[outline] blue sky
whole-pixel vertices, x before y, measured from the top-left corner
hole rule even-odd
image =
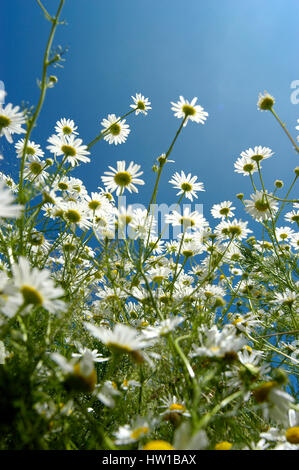
[[[237,192],[252,193],[249,180],[233,171],[233,164],[240,152],[256,145],[271,147],[276,154],[263,165],[266,185],[271,191],[275,179],[282,179],[287,186],[293,178],[293,168],[298,165],[298,156],[272,116],[258,111],[256,105],[258,92],[267,90],[276,97],[276,109],[295,137],[296,120],[299,116],[299,106],[291,103],[291,82],[299,79],[298,55],[299,33],[298,25],[299,5],[298,0],[208,0],[189,0],[185,2],[177,0],[115,0],[111,2],[99,0],[66,0],[62,15],[68,24],[58,28],[53,45],[69,46],[64,68],[51,70],[58,76],[59,81],[56,87],[48,91],[44,108],[31,137],[45,149],[47,137],[52,134],[56,120],[62,117],[75,119],[84,143],[90,142],[100,131],[100,122],[108,113],[123,114],[129,110],[132,95],[139,92],[150,98],[153,110],[146,116],[129,116],[131,132],[126,143],[116,147],[102,141],[93,148],[91,163],[80,166],[75,175],[83,179],[89,191],[94,191],[101,182],[100,177],[107,168],[118,160],[134,161],[142,165],[146,187],[127,201],[147,204],[150,198],[155,176],[151,168],[157,156],[166,151],[180,123],[170,109],[170,101],[175,101],[182,95],[189,100],[196,96],[199,102],[210,115],[205,126],[189,123],[180,136],[171,157],[176,163],[165,166],[158,197],[159,202],[176,203],[175,190],[167,183],[175,170],[195,173],[205,186],[207,192],[199,193],[198,202],[203,204],[204,213],[207,217],[212,204],[225,200],[233,200],[238,208],[237,216],[244,215],[241,204],[235,197]],[[35,0],[9,0],[1,4],[0,80],[4,81],[8,95],[6,101],[18,104],[23,100],[36,105],[39,91],[35,80],[41,76],[42,58],[50,28]],[[17,170],[16,160],[6,143],[1,143],[1,149],[7,160],[1,167],[15,175]],[[56,0],[44,0],[45,7],[53,14],[58,4]]]

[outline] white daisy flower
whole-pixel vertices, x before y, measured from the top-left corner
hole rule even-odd
[[[188,207],[183,209],[183,215],[175,210],[170,214],[165,214],[165,221],[170,224],[174,226],[182,226],[184,231],[188,228],[190,228],[194,230],[208,226],[208,223],[204,217],[199,212],[195,211],[191,212]]]
[[[122,119],[114,114],[109,114],[107,119],[103,119],[101,124],[104,128],[103,134],[105,132],[104,140],[109,142],[109,144],[116,144],[114,145],[120,144],[126,141],[128,136],[130,132],[129,125],[124,123],[127,121],[125,119],[121,120]]]
[[[277,422],[287,426],[289,421],[288,412],[291,406],[295,401],[293,397],[284,391],[280,389],[278,383],[275,381],[269,381],[256,388],[252,393],[257,403],[261,404],[264,419],[277,421]]]
[[[190,357],[199,357],[197,356],[220,358],[226,358],[237,357],[237,352],[245,345],[246,341],[241,335],[237,335],[234,327],[227,325],[220,331],[215,324],[210,328],[203,326],[198,329],[199,339],[201,346],[193,345],[193,352],[190,353]]]
[[[294,231],[289,227],[287,226],[283,226],[285,227],[281,227],[275,228],[275,234],[278,241],[283,241],[283,242],[289,239],[294,235]]]
[[[175,317],[166,319],[154,326],[148,326],[147,328],[143,329],[143,334],[148,338],[156,338],[160,336],[164,336],[175,329],[180,324],[185,321],[185,318],[181,316],[177,316]]]
[[[245,176],[252,174],[258,171],[258,167],[256,162],[252,160],[251,159],[251,158],[246,156],[242,156],[237,159],[237,160],[234,165],[235,170],[234,171],[238,173],[242,174]]]
[[[58,156],[63,155],[66,157],[66,161],[70,163],[72,167],[73,167],[81,162],[85,163],[90,162],[90,158],[85,155],[91,154],[87,149],[87,145],[82,145],[82,140],[78,138],[71,134],[72,135],[63,135],[59,136],[57,135],[53,135],[47,140],[51,145],[47,146],[47,149],[52,153]]]
[[[237,220],[236,218],[231,221],[228,221],[224,220],[219,224],[215,227],[215,232],[220,239],[233,238],[233,237],[241,240],[245,238],[249,235],[248,234],[252,232],[253,231],[247,228],[248,221],[244,222],[241,220]]]
[[[246,212],[248,212],[254,219],[259,221],[262,220],[267,220],[271,218],[271,214],[277,213],[278,205],[277,201],[272,198],[272,193],[265,192],[261,191],[257,191],[250,196],[252,200],[244,200],[245,208]]]
[[[143,171],[139,171],[141,166],[131,161],[127,169],[126,168],[126,161],[117,161],[117,169],[112,168],[114,167],[109,166],[110,171],[103,172],[106,176],[102,176],[101,178],[107,190],[112,192],[116,191],[117,196],[122,195],[126,188],[130,193],[133,192],[138,193],[138,190],[135,185],[144,185],[144,181],[138,178],[139,176],[143,174]]]
[[[133,328],[123,324],[117,323],[113,330],[102,327],[98,327],[90,323],[84,322],[84,324],[90,334],[99,340],[113,351],[121,353],[127,353],[138,363],[143,362],[144,358],[141,353],[141,350],[154,344]]]
[[[291,245],[296,251],[299,250],[299,233],[296,233],[292,235],[290,243]]]
[[[78,131],[77,133],[76,131],[78,127],[75,124],[73,120],[64,118],[63,118],[56,122],[55,130],[56,134],[60,136],[67,135],[75,134],[78,135]]]
[[[106,406],[112,409],[115,405],[115,399],[114,397],[121,395],[120,391],[118,390],[116,385],[114,382],[110,381],[105,381],[104,384],[100,390],[96,395],[99,400],[100,401]]]
[[[179,96],[181,97],[177,103],[171,102],[172,105],[171,110],[174,111],[174,115],[178,118],[182,118],[185,119],[184,128],[187,124],[189,119],[192,121],[199,123],[204,124],[206,119],[207,119],[208,113],[204,111],[204,109],[200,105],[196,105],[197,97],[194,97],[191,102],[185,100],[183,96]]]
[[[133,218],[129,224],[129,228],[128,235],[132,238],[136,239],[139,238],[146,240],[152,236],[156,236],[156,228],[157,222],[155,218],[151,215],[149,215],[146,209],[137,208],[133,212]]]
[[[23,206],[18,204],[13,204],[14,200],[13,194],[12,192],[3,181],[0,181],[0,217],[7,218],[18,218],[22,212]]]
[[[285,220],[291,223],[297,223],[298,227],[299,225],[299,210],[293,210],[284,215]]]
[[[197,198],[198,197],[196,193],[198,191],[204,191],[203,183],[199,182],[196,182],[197,176],[192,177],[190,173],[186,176],[183,170],[180,175],[177,171],[173,176],[172,179],[168,181],[176,188],[180,190],[177,194],[178,195],[184,194],[187,198],[193,201],[193,197]]]
[[[61,203],[61,208],[63,211],[63,216],[66,222],[70,223],[72,228],[75,230],[77,226],[83,229],[88,229],[91,225],[91,223],[88,212],[85,205],[76,201],[70,201]]]
[[[264,94],[260,93],[259,94],[257,105],[258,109],[262,111],[273,109],[272,108],[275,103],[275,100],[273,96],[272,96],[266,91],[265,90]]]
[[[76,342],[75,345],[77,348],[79,352],[77,353],[72,353],[72,357],[78,358],[82,358],[85,354],[89,354],[91,357],[93,362],[99,363],[108,361],[109,359],[109,357],[105,358],[102,357],[104,356],[100,353],[99,353],[97,349],[92,350],[88,349],[90,348],[84,347],[80,344]]]
[[[29,156],[26,162],[25,161],[24,174],[24,179],[26,179],[34,182],[35,183],[43,183],[47,180],[48,174],[45,170],[45,162],[42,162],[39,157],[35,156]]]
[[[50,276],[49,271],[45,270],[40,271],[38,268],[31,268],[30,262],[24,257],[20,257],[18,263],[12,266],[13,282],[14,285],[23,296],[23,301],[25,304],[43,307],[51,313],[55,313],[62,310],[65,306],[65,303],[58,298],[64,295],[64,291],[61,287],[56,287],[53,280]]]
[[[102,194],[100,193],[92,192],[90,197],[87,193],[84,198],[88,209],[91,213],[96,215],[100,212],[104,212],[108,211],[109,212],[113,211],[113,207],[106,197]]]
[[[214,218],[219,218],[223,219],[228,218],[234,216],[234,212],[232,211],[236,208],[232,206],[232,202],[228,201],[224,201],[219,204],[214,204],[211,210],[211,213]]]
[[[136,93],[135,98],[133,95],[132,98],[135,104],[131,104],[130,107],[137,110],[136,111],[135,114],[137,115],[140,113],[144,113],[142,114],[147,115],[147,111],[150,109],[152,109],[150,105],[151,103],[148,98],[146,98],[140,93]]]
[[[29,140],[27,143],[26,152],[26,156],[31,156],[43,158],[44,157],[44,153],[39,144],[37,144],[34,142]],[[17,158],[22,158],[24,148],[25,140],[26,139],[20,139],[17,143],[16,141],[15,147],[17,154]]]
[[[27,133],[21,126],[26,122],[25,117],[23,112],[19,112],[19,106],[14,107],[10,102],[4,108],[0,103],[0,137],[4,135],[9,143],[13,143],[12,134],[17,133],[15,134]]]
[[[254,149],[250,148],[249,149],[242,152],[240,153],[241,157],[245,157],[250,159],[256,163],[260,163],[262,160],[270,158],[273,154],[272,150],[270,148],[266,147],[259,146],[255,146]]]
[[[132,425],[128,425],[120,426],[117,432],[113,433],[116,438],[115,443],[117,445],[125,445],[136,442],[140,440],[150,432],[152,426],[149,425],[149,420],[144,418],[138,417]]]
[[[164,409],[165,410],[161,412],[160,415],[166,417],[171,417],[168,415],[172,415],[174,414],[189,417],[191,416],[189,412],[187,411],[186,406],[184,401],[180,400],[175,396],[170,395],[167,397],[163,398],[163,397],[160,399],[163,404],[159,407]]]
[[[0,173],[0,181],[5,183],[6,186],[14,193],[18,192],[18,186],[14,181],[11,176],[5,174],[1,172]]]

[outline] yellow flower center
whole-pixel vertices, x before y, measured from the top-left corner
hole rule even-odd
[[[248,163],[244,165],[243,168],[244,171],[250,173],[253,171],[254,167],[254,165],[250,163]]]
[[[32,162],[30,165],[30,172],[34,174],[35,175],[39,175],[42,170],[42,165],[40,163],[36,162]]]
[[[33,287],[27,285],[23,285],[21,288],[21,292],[23,296],[25,303],[29,304],[38,305],[42,305],[43,301],[43,299],[39,292]]]
[[[27,155],[33,155],[31,156],[35,155],[36,152],[34,148],[32,147],[27,147],[26,152]]]
[[[76,155],[76,151],[74,147],[67,145],[63,145],[61,148],[62,152],[67,156],[74,156]]]
[[[287,441],[293,444],[299,444],[299,426],[295,426],[287,429],[285,434],[286,436]]]
[[[70,209],[66,211],[65,216],[68,221],[72,223],[78,223],[81,219],[81,217],[78,211],[71,209]]]
[[[267,211],[269,208],[269,204],[263,199],[259,200],[258,199],[255,203],[255,207],[258,211],[263,212]]]
[[[215,445],[215,450],[230,450],[232,446],[233,445],[229,442],[227,441],[223,441]]]
[[[180,225],[189,226],[193,226],[195,225],[195,221],[187,217],[184,217],[184,216],[180,218],[179,221],[182,224]]]
[[[225,207],[226,208],[221,208],[219,212],[220,212],[221,215],[227,215],[229,212],[229,208]]]
[[[167,441],[161,440],[154,440],[149,442],[143,447],[142,451],[143,450],[175,450],[173,446],[169,443]]]
[[[90,201],[88,205],[90,209],[94,211],[100,207],[101,206],[101,202],[100,202],[96,200],[91,200],[93,201]]]
[[[8,127],[10,125],[11,121],[9,118],[3,115],[0,115],[0,129],[5,128],[3,127]]]
[[[256,162],[258,162],[264,159],[264,156],[262,155],[257,154],[252,156],[251,155],[251,159]]]
[[[192,185],[186,182],[185,182],[181,184],[181,189],[185,192],[190,192],[192,189]]]
[[[262,385],[253,391],[253,395],[257,403],[263,403],[267,401],[270,393],[271,389],[275,387],[278,384],[274,381],[270,381]]]
[[[117,172],[119,173],[115,174],[114,179],[115,183],[119,186],[126,186],[130,184],[132,180],[132,176],[128,172],[124,171],[122,172]]]
[[[58,184],[58,188],[63,191],[68,189],[68,187],[69,187],[67,183],[61,182],[59,183]]]
[[[64,134],[67,135],[71,134],[72,133],[72,129],[68,126],[64,126],[63,129],[62,128]]]
[[[191,116],[195,115],[196,111],[194,107],[186,104],[184,106],[183,104],[182,111],[184,112],[185,116]]]
[[[111,134],[115,136],[119,135],[121,131],[121,126],[117,123],[115,123],[110,126],[110,130],[109,130]]]
[[[138,439],[145,434],[147,434],[149,432],[149,428],[146,426],[142,426],[138,428],[137,428],[132,432],[130,437],[137,440]]]
[[[183,412],[187,409],[186,408],[183,404],[176,403],[174,403],[170,405],[169,408],[170,411],[179,412]]]
[[[141,110],[145,110],[145,105],[143,101],[138,101],[137,106],[137,108]]]

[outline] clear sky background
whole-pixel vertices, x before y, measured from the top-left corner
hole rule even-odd
[[[276,97],[277,111],[295,137],[298,133],[295,129],[299,106],[291,103],[291,82],[299,79],[299,0],[113,0],[66,0],[62,15],[68,24],[58,28],[54,43],[69,47],[63,69],[53,69],[59,80],[55,88],[48,90],[44,108],[31,137],[45,149],[47,137],[53,133],[56,120],[63,117],[74,119],[79,128],[80,136],[87,145],[99,132],[101,119],[111,112],[119,116],[130,110],[131,95],[140,92],[150,99],[153,108],[147,116],[131,115],[128,120],[132,130],[125,144],[114,146],[102,141],[92,148],[91,163],[81,165],[73,175],[82,178],[89,191],[95,191],[101,183],[100,177],[110,164],[114,166],[117,160],[134,161],[142,165],[146,185],[128,201],[146,204],[150,198],[155,178],[151,168],[157,156],[166,151],[180,123],[170,109],[170,101],[177,101],[180,94],[189,100],[196,96],[199,102],[210,115],[204,126],[189,122],[180,137],[171,156],[175,163],[164,166],[158,202],[172,203],[177,202],[176,191],[167,183],[175,170],[195,173],[205,185],[206,192],[199,194],[198,202],[203,204],[204,215],[208,216],[212,204],[225,200],[233,200],[239,209],[236,214],[245,216],[240,202],[234,198],[236,193],[243,192],[248,196],[252,191],[248,178],[234,172],[233,164],[240,152],[256,145],[271,147],[276,154],[263,164],[266,186],[272,191],[274,179],[282,179],[287,186],[293,178],[293,168],[298,165],[298,156],[270,113],[257,111],[258,92],[266,90]],[[6,101],[18,105],[23,100],[35,105],[38,99],[36,79],[41,77],[42,59],[51,24],[45,20],[36,0],[5,0],[1,2],[0,25],[0,80],[4,81],[7,94]],[[5,155],[5,162],[0,164],[3,170],[15,176],[17,169],[15,155],[1,138],[0,151]],[[58,0],[44,0],[45,7],[53,14],[58,6]]]

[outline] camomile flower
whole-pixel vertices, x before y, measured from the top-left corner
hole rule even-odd
[[[274,295],[274,299],[271,303],[277,303],[277,304],[291,307],[293,306],[295,307],[299,302],[299,294],[296,292],[289,289],[286,289],[283,293],[277,292]]]
[[[232,202],[228,201],[224,201],[219,204],[214,204],[211,210],[211,213],[214,218],[219,218],[223,219],[228,218],[234,216],[234,212],[232,211],[236,208],[232,206]]]
[[[24,257],[20,257],[17,264],[12,265],[13,284],[23,296],[23,301],[25,305],[33,305],[37,307],[43,307],[50,312],[53,313],[63,310],[65,303],[61,300],[58,299],[64,295],[64,291],[61,287],[56,287],[52,278],[51,278],[48,270],[40,270],[34,267],[32,269],[29,260]]]
[[[115,383],[109,380],[105,381],[102,387],[98,393],[97,392],[96,396],[106,407],[113,408],[115,405],[115,397],[120,396],[121,394],[116,385]]]
[[[144,181],[138,178],[139,176],[143,174],[143,171],[139,171],[141,166],[131,161],[127,169],[126,168],[126,161],[117,161],[117,169],[112,168],[114,167],[109,166],[110,171],[103,172],[106,176],[102,176],[101,178],[107,190],[112,192],[116,191],[117,196],[122,195],[126,188],[131,194],[133,192],[138,193],[137,185],[144,185]]]
[[[19,112],[19,106],[12,107],[14,106],[10,103],[8,103],[4,108],[0,103],[0,137],[4,135],[9,143],[13,143],[12,134],[17,133],[15,134],[27,133],[21,126],[25,123],[26,120],[23,112]]]
[[[204,246],[201,241],[200,235],[196,232],[195,231],[195,236],[190,239],[184,240],[181,246],[181,255],[187,257],[185,258],[190,258],[203,252],[205,247]],[[182,234],[178,234],[178,238],[180,238],[179,236]]]
[[[173,226],[182,226],[184,230],[190,228],[194,230],[208,226],[208,223],[204,217],[199,212],[195,211],[191,212],[188,207],[183,209],[183,215],[174,209],[171,214],[166,214],[165,219],[166,223],[170,224]]]
[[[215,231],[216,235],[221,239],[231,238],[243,239],[247,237],[249,233],[253,231],[247,228],[248,221],[244,222],[235,218],[231,221],[224,220],[216,226]]]
[[[193,345],[193,352],[190,353],[190,357],[197,357],[199,356],[215,358],[237,358],[237,353],[243,347],[246,342],[242,336],[236,334],[236,329],[231,326],[227,325],[220,331],[215,324],[211,328],[204,326],[198,329],[199,340],[201,345],[198,347],[197,345]]]
[[[30,180],[31,181],[35,183],[43,183],[47,180],[48,174],[45,170],[45,162],[41,161],[39,157],[35,156],[29,156],[26,162],[25,161],[24,174],[24,179]]]
[[[133,328],[123,324],[117,323],[113,330],[102,327],[98,327],[88,322],[83,323],[92,336],[99,340],[115,353],[128,353],[136,363],[141,363],[145,360],[140,350],[153,345],[152,341],[148,340],[145,336]]]
[[[285,227],[281,227],[275,228],[275,234],[278,241],[283,241],[283,242],[289,239],[294,235],[294,231],[289,227],[287,226],[283,226]]]
[[[69,223],[74,230],[78,227],[82,229],[88,229],[91,225],[91,221],[90,221],[88,212],[84,204],[73,201],[70,201],[61,203],[61,208],[63,212],[63,216],[66,222]]]
[[[175,317],[166,319],[161,321],[161,322],[154,326],[148,326],[147,328],[143,329],[143,334],[148,338],[156,338],[160,336],[165,336],[172,331],[179,325],[186,320],[185,319],[185,318],[181,316],[177,316]]]
[[[299,210],[293,210],[284,215],[285,220],[286,220],[291,223],[297,223],[298,227],[299,225]]]
[[[235,172],[245,175],[244,176],[250,175],[258,171],[258,167],[255,161],[251,160],[251,158],[246,156],[240,156],[234,164]]]
[[[249,149],[242,152],[240,153],[241,157],[245,157],[250,159],[256,163],[260,163],[262,160],[270,158],[273,154],[272,150],[270,148],[266,147],[259,146],[255,146],[254,149],[250,148]]]
[[[200,105],[196,105],[197,97],[194,97],[191,102],[185,100],[183,96],[179,96],[181,97],[177,103],[171,102],[172,105],[171,110],[174,111],[174,115],[178,118],[181,118],[185,119],[184,126],[185,127],[189,120],[199,123],[204,124],[206,119],[207,119],[208,113],[204,111],[204,109]]]
[[[72,134],[70,135],[53,135],[47,140],[51,145],[47,146],[47,149],[52,153],[58,156],[63,155],[65,156],[67,162],[73,167],[81,162],[85,163],[90,162],[90,158],[86,156],[91,153],[87,150],[87,146],[82,144],[82,139],[77,138]]]
[[[133,218],[129,225],[130,229],[128,235],[129,233],[130,238],[136,239],[140,238],[141,239],[148,240],[148,238],[152,236],[156,236],[156,226],[157,222],[155,218],[151,215],[149,215],[146,209],[137,208],[133,212]]]
[[[52,360],[56,362],[60,367],[64,376],[64,381],[65,387],[69,390],[71,390],[88,393],[92,393],[95,389],[97,381],[97,374],[94,365],[94,360],[93,356],[90,352],[90,350],[86,350],[84,354],[81,355],[79,361],[74,358],[69,361],[63,356],[58,353],[52,353],[51,356]]]
[[[252,200],[245,200],[244,202],[245,206],[245,210],[255,219],[259,221],[262,220],[267,220],[271,218],[271,214],[277,213],[278,205],[277,201],[272,198],[272,193],[269,193],[261,191],[257,191],[250,196]]]
[[[29,140],[27,143],[26,152],[26,156],[31,156],[43,158],[44,157],[44,153],[39,144],[37,144],[34,142]],[[25,140],[26,139],[20,139],[17,143],[16,141],[15,147],[17,154],[17,158],[22,158],[24,148]]]
[[[291,395],[284,391],[280,389],[280,386],[275,380],[266,382],[255,389],[252,394],[258,404],[260,404],[263,413],[264,419],[269,420],[273,420],[283,425],[287,426],[289,421],[288,412],[291,406],[295,401]]]
[[[22,212],[23,206],[18,204],[13,204],[14,200],[13,194],[12,192],[3,181],[0,181],[0,218],[18,218]]]
[[[275,104],[275,100],[273,96],[272,96],[266,91],[263,93],[265,94],[259,93],[257,105],[258,109],[262,111],[269,110],[271,110],[274,104]]]
[[[142,114],[147,115],[147,111],[150,109],[152,109],[150,105],[151,103],[148,98],[146,98],[140,93],[136,93],[135,98],[133,95],[132,98],[135,104],[131,104],[130,107],[137,110],[136,111],[135,114],[137,115],[140,113],[144,113]]]
[[[161,266],[157,266],[159,267],[152,268],[149,270],[147,274],[149,278],[150,282],[161,284],[161,282],[168,279],[171,272],[171,270],[167,267]]]
[[[299,233],[294,233],[291,238],[290,243],[291,245],[296,251],[299,250]]]
[[[11,176],[7,175],[2,172],[0,172],[0,182],[4,182],[7,187],[14,193],[18,192],[18,185],[16,184]]]
[[[187,411],[185,403],[183,400],[179,400],[175,395],[168,395],[170,396],[163,398],[163,396],[160,400],[163,404],[159,407],[164,409],[160,414],[160,415],[165,417],[166,418],[170,418],[172,414],[173,415],[179,415],[187,417],[191,416],[189,412]]]
[[[78,131],[77,133],[76,131],[78,127],[75,124],[73,120],[64,118],[63,118],[56,122],[55,130],[56,134],[60,136],[67,135],[75,134],[78,135]]]
[[[193,201],[193,197],[197,198],[198,197],[196,193],[198,191],[204,191],[203,183],[199,182],[196,182],[197,176],[192,177],[190,173],[186,176],[183,170],[180,175],[177,171],[173,176],[172,179],[168,181],[176,188],[180,190],[177,194],[178,195],[184,194],[187,198]]]
[[[125,445],[139,441],[141,439],[150,433],[153,423],[151,419],[151,425],[149,424],[149,420],[145,418],[138,417],[132,425],[128,425],[120,426],[117,432],[114,433],[115,438],[116,436],[115,443],[117,445]]]
[[[50,244],[45,238],[42,232],[38,232],[36,229],[32,229],[31,233],[28,236],[28,242],[31,246],[31,252],[35,253],[39,252],[46,253],[48,252],[51,246]]]
[[[98,350],[97,349],[91,350],[89,348],[85,347],[78,343],[74,343],[77,348],[79,352],[77,353],[72,353],[72,357],[78,358],[82,358],[85,354],[89,354],[91,357],[93,362],[100,363],[105,362],[109,360],[109,357],[104,358],[102,354],[98,352]]]
[[[109,114],[107,119],[103,119],[101,124],[104,128],[104,140],[109,142],[109,144],[116,144],[114,145],[120,144],[126,141],[128,136],[130,132],[129,125],[124,123],[127,121],[125,119],[121,120],[122,119],[114,114]]]
[[[93,192],[92,192],[90,197],[87,193],[84,198],[86,202],[87,207],[91,214],[97,214],[101,211],[110,211],[110,213],[113,209],[112,205],[109,202],[106,197],[99,193]]]

